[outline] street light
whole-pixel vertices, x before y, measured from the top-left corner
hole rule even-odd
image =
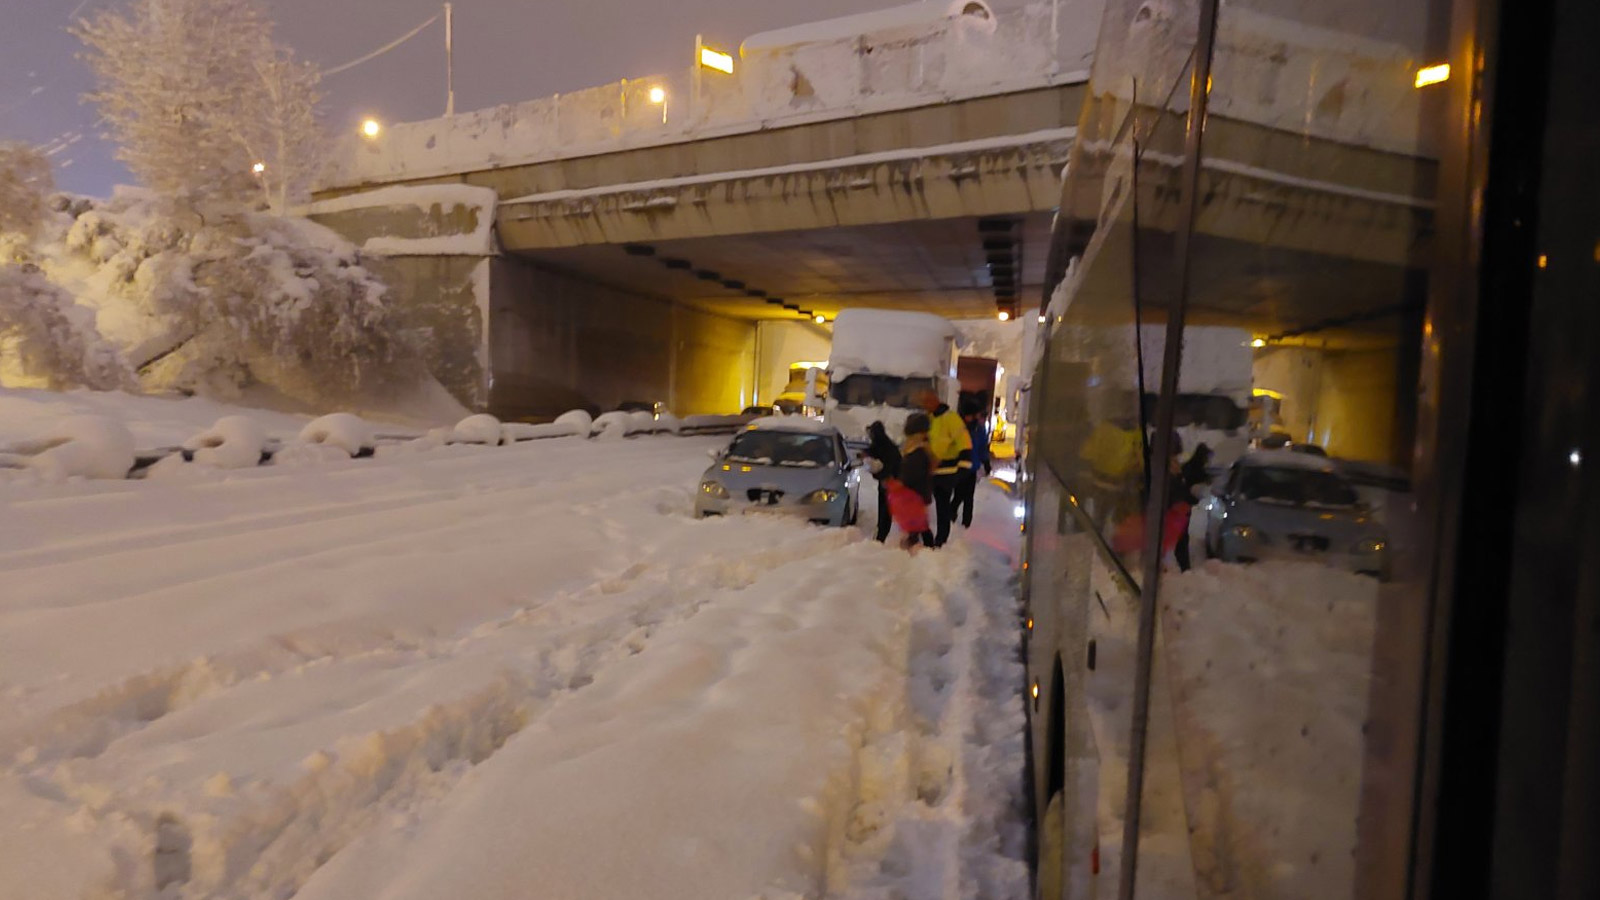
[[[664,88],[660,86],[655,86],[650,88],[648,94],[650,102],[654,104],[663,104],[666,99],[666,92]]]
[[[382,130],[381,124],[374,118],[366,118],[361,125],[361,134],[368,139],[374,139],[378,137]]]
[[[732,55],[701,45],[699,49],[698,61],[700,65],[709,68],[731,75],[734,69],[734,60]]]
[[[1010,320],[1010,315],[1008,311],[1003,310],[998,313],[998,317],[999,321],[1004,322]]]
[[[1451,68],[1447,62],[1422,68],[1417,71],[1415,79],[1415,88],[1421,88],[1448,80]]]

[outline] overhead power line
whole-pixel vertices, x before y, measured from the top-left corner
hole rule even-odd
[[[325,77],[338,74],[374,59],[400,46],[439,20],[443,12],[436,14],[401,37],[382,47],[357,59],[323,71],[321,75]]]

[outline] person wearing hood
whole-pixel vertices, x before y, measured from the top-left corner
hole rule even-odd
[[[954,512],[954,498],[961,471],[972,468],[972,440],[960,416],[931,391],[925,391],[920,398],[921,406],[927,411],[930,428],[928,438],[930,451],[935,462],[933,492],[937,526],[934,541],[934,547],[941,547],[948,539]]]
[[[935,462],[929,448],[929,421],[926,415],[914,412],[907,420],[905,426],[906,440],[900,449],[900,464],[899,477],[888,481],[888,502],[892,519],[905,535],[902,547],[909,550],[919,541],[927,547],[934,547],[934,535],[929,527],[928,506],[933,497],[933,485]]]
[[[993,471],[990,455],[988,426],[982,415],[982,404],[964,401],[960,409],[960,414],[968,433],[971,444],[970,457],[971,467],[959,471],[953,505],[952,520],[959,514],[963,528],[970,528],[975,511],[976,484],[981,470],[989,474]]]
[[[900,478],[901,458],[900,451],[888,434],[882,421],[874,421],[868,426],[869,446],[864,452],[868,467],[877,481],[878,511],[875,539],[881,543],[885,542],[893,524],[889,503],[888,482]]]

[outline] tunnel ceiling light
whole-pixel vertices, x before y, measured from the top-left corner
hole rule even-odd
[[[763,298],[766,296],[766,292],[760,289],[750,288],[745,291],[746,295],[755,298]]]
[[[625,244],[623,247],[625,253],[631,256],[652,256],[657,252],[653,246],[640,244]]]
[[[819,313],[813,317],[815,324],[824,324],[828,321],[826,316]]]
[[[380,122],[374,118],[368,117],[361,122],[360,133],[368,139],[375,139],[381,134],[382,126]]]
[[[1447,62],[1425,67],[1418,70],[1415,77],[1415,87],[1419,89],[1434,84],[1441,83],[1449,79],[1450,73],[1450,66]]]
[[[679,258],[662,258],[661,261],[668,269],[685,270],[691,268],[691,263],[687,260]]]
[[[1256,338],[1251,341],[1250,346],[1257,349],[1264,348],[1267,343],[1265,339],[1261,338]]]
[[[664,88],[660,86],[652,86],[649,90],[648,96],[651,103],[656,104],[661,104],[665,102],[666,98],[666,92]]]
[[[721,284],[728,289],[741,291],[744,290],[746,286],[745,282],[734,279],[724,279]]]
[[[778,297],[769,297],[765,299],[767,303],[781,306],[785,304],[784,298]]]
[[[786,309],[798,312],[799,309],[798,305],[790,303],[783,303],[782,306]]]
[[[998,313],[998,317],[999,321],[1004,322],[1008,321],[1011,317],[1009,312],[1005,310],[1000,310]]]
[[[266,170],[266,165],[262,162],[255,162],[252,167],[252,173],[256,175],[262,175]]]
[[[712,270],[698,269],[693,273],[699,278],[708,281],[721,281],[721,273]]]

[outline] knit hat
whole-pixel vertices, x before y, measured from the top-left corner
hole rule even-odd
[[[911,414],[907,419],[903,430],[907,437],[918,434],[926,434],[930,431],[931,423],[929,416],[924,413],[919,412]]]

